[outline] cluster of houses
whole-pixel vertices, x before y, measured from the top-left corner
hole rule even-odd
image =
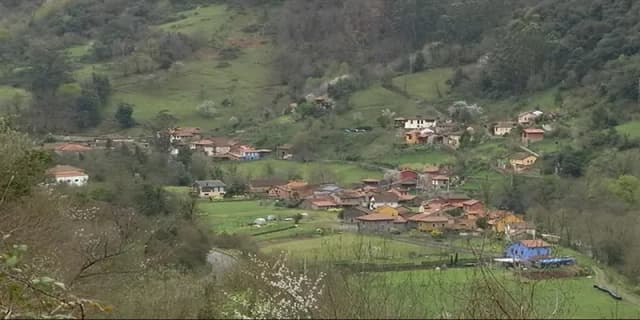
[[[440,121],[433,117],[427,117],[418,116],[411,118],[398,117],[394,119],[394,127],[404,129],[404,142],[409,145],[424,144],[435,144],[448,146],[455,149],[459,147],[460,141],[464,130],[458,130],[457,125],[451,121]]]
[[[241,143],[237,140],[226,137],[204,137],[200,128],[175,128],[170,130],[171,154],[177,156],[182,148],[188,148],[193,151],[200,152],[210,157],[227,160],[257,160],[272,152],[270,149],[257,149],[251,146]]]
[[[521,140],[525,145],[531,142],[543,141],[545,130],[534,127],[538,120],[544,116],[544,112],[536,110],[537,111],[529,111],[518,114],[517,121],[501,121],[493,124],[492,129],[493,136],[504,136],[511,133],[516,127],[522,127]]]

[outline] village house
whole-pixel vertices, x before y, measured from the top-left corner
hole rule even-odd
[[[527,126],[534,124],[537,119],[543,115],[544,114],[540,111],[526,111],[528,112],[523,112],[518,115],[518,122],[520,125]]]
[[[369,209],[375,209],[379,207],[385,206],[394,207],[394,208],[399,206],[399,198],[396,194],[389,192],[383,192],[372,194],[369,198]]]
[[[533,128],[524,128],[521,135],[522,142],[526,144],[532,142],[536,142],[541,141],[544,139],[544,135],[545,131],[541,129]]]
[[[399,203],[405,203],[414,200],[416,196],[409,194],[409,191],[405,189],[399,188],[395,188],[395,187],[390,189],[387,191],[397,195],[399,199]]]
[[[484,204],[479,200],[475,199],[471,199],[466,201],[462,203],[464,212],[467,213],[474,215],[484,215]]]
[[[366,179],[361,180],[363,185],[363,187],[371,187],[376,189],[379,188],[380,184],[380,179],[368,178]]]
[[[389,206],[381,206],[377,208],[372,212],[390,216],[395,217],[399,215],[399,210],[396,208]]]
[[[505,238],[509,241],[516,241],[530,239],[535,239],[536,234],[536,230],[535,225],[529,222],[520,222],[516,223],[505,224]]]
[[[421,144],[425,144],[429,142],[429,138],[433,133],[433,131],[429,129],[423,129],[421,130],[412,130],[405,133],[404,136],[405,144],[410,145]]]
[[[207,156],[213,156],[215,153],[215,145],[213,141],[212,140],[204,139],[205,140],[200,140],[190,143],[190,149],[204,153]]]
[[[305,181],[289,181],[287,184],[275,186],[268,191],[269,196],[275,198],[285,200],[299,200],[311,195],[313,192],[313,187],[308,185]]]
[[[488,224],[491,225],[494,231],[500,233],[504,233],[506,229],[506,225],[511,224],[524,222],[524,219],[520,216],[514,214],[510,212],[502,212],[498,211],[500,212],[500,217],[493,219],[493,215],[491,212],[488,214],[489,218]]]
[[[430,232],[434,230],[444,231],[452,227],[455,220],[444,212],[437,212],[432,214],[420,214],[412,216],[407,220],[417,223],[417,230],[425,232]]]
[[[405,219],[399,216],[395,217],[383,214],[377,213],[356,217],[357,222],[358,231],[365,232],[390,232],[397,229],[397,225],[403,225],[407,221]],[[396,225],[396,221],[398,222]]]
[[[222,181],[218,180],[201,180],[195,182],[192,186],[192,193],[201,198],[220,199],[224,197],[225,193],[225,189],[226,185]]]
[[[505,257],[512,258],[516,261],[522,261],[526,262],[537,258],[544,257],[548,257],[551,253],[551,245],[542,240],[522,240],[508,246],[505,251]]]
[[[448,189],[450,185],[450,179],[448,176],[442,175],[435,175],[431,177],[431,186],[435,189]]]
[[[248,182],[249,193],[261,195],[268,194],[269,190],[277,186],[282,186],[287,184],[286,180],[278,178],[266,178],[262,179],[255,179]]]
[[[405,119],[404,122],[404,128],[407,129],[424,129],[428,128],[435,127],[437,121],[435,118],[425,117],[421,117],[417,116],[419,117]]]
[[[331,197],[327,196],[311,196],[302,201],[302,202],[299,206],[300,208],[314,210],[326,210],[330,209],[339,208],[339,206]]]
[[[84,170],[76,167],[65,165],[58,165],[52,168],[51,168],[46,171],[46,175],[54,180],[56,184],[66,184],[72,186],[83,186],[87,184],[89,177]]]
[[[472,199],[467,196],[468,195],[460,194],[450,193],[446,193],[444,194],[438,195],[435,200],[443,204],[450,204],[450,205],[458,207],[462,207],[464,202],[465,202]]]
[[[517,125],[517,123],[512,121],[505,121],[501,122],[497,122],[497,123],[493,125],[492,131],[493,135],[498,136],[503,136],[510,133]]]
[[[228,153],[240,160],[259,160],[261,156],[261,153],[257,150],[252,147],[245,145],[237,145],[232,147],[230,152]]]
[[[395,118],[394,119],[394,127],[397,128],[404,128],[405,123],[407,120],[406,118],[402,117],[397,117]]]
[[[217,155],[224,155],[229,153],[233,147],[239,144],[239,142],[233,139],[225,137],[211,137],[206,140],[208,140],[212,141],[215,149],[214,152]]]
[[[347,223],[356,223],[358,220],[355,218],[362,216],[368,215],[372,213],[371,211],[361,206],[352,206],[348,207],[345,207],[341,213],[339,215],[344,222]]]
[[[356,190],[340,190],[342,191],[331,194],[332,199],[338,204],[343,207],[352,207],[366,205],[366,200],[367,198],[365,194]]]
[[[187,141],[201,139],[201,128],[182,128],[178,127],[173,129],[169,131],[170,137],[170,143],[179,142],[185,142]]]
[[[509,161],[511,168],[514,172],[521,172],[526,170],[533,166],[537,160],[537,157],[531,154],[523,152],[519,152],[511,156]]]
[[[293,145],[291,144],[284,144],[276,147],[276,156],[278,159],[285,160],[289,160],[293,158],[293,152],[292,154]]]

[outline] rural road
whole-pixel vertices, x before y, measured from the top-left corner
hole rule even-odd
[[[640,297],[627,291],[619,286],[615,284],[608,282],[605,272],[601,269],[595,266],[593,268],[595,275],[594,280],[596,284],[602,285],[614,291],[625,300],[633,304],[640,305]]]

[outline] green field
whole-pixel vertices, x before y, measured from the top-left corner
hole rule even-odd
[[[620,134],[627,135],[631,138],[640,138],[640,120],[635,120],[637,121],[633,121],[625,123],[616,127],[616,129]]]
[[[295,240],[266,245],[262,250],[266,253],[278,253],[285,252],[296,258],[301,258],[309,260],[328,261],[334,261],[393,263],[399,263],[428,260],[440,260],[445,252],[439,249],[401,242],[378,236],[364,235],[353,233],[342,233],[321,237],[299,240]]]
[[[453,73],[452,68],[437,68],[421,72],[400,76],[393,79],[393,85],[398,88],[406,92],[412,96],[421,98],[427,101],[436,101],[445,97],[448,93],[449,88],[445,81],[450,79]]]
[[[158,29],[169,32],[179,32],[188,34],[192,34],[198,32],[212,31],[216,30],[222,26],[227,25],[232,15],[227,10],[225,6],[221,5],[210,5],[212,6],[201,7],[191,10],[184,11],[177,13],[178,20],[156,26]]]
[[[268,176],[277,176],[285,178],[293,176],[298,176],[309,181],[311,178],[312,171],[324,170],[330,172],[336,179],[335,183],[343,185],[360,182],[364,178],[381,178],[383,174],[381,171],[362,168],[356,164],[325,162],[305,163],[293,161],[268,159],[268,160],[236,162],[229,164],[222,164],[222,167],[229,166],[235,166],[241,175],[256,178]],[[268,173],[270,167],[273,171],[272,175]]]
[[[399,166],[408,167],[416,169],[422,169],[426,164],[430,164],[434,165],[452,163],[455,159],[452,153],[442,150],[409,150],[395,153],[389,153],[384,157],[377,159],[372,159],[373,161],[394,166]]]
[[[200,220],[214,232],[238,233],[253,234],[274,229],[281,229],[293,225],[294,221],[275,221],[259,228],[248,225],[258,218],[265,218],[271,214],[281,219],[292,217],[299,213],[305,212],[309,215],[302,219],[299,224],[297,231],[301,233],[308,231],[312,226],[314,230],[320,226],[328,227],[337,222],[337,214],[333,212],[280,208],[273,205],[272,201],[264,201],[261,206],[261,201],[220,201],[216,202],[202,201],[198,203],[198,209],[201,213]],[[296,231],[287,232],[287,234],[295,233]]]
[[[564,317],[581,318],[636,318],[640,316],[640,307],[625,301],[617,301],[605,294],[593,288],[594,280],[583,277],[536,281],[527,280],[523,283],[508,272],[503,269],[492,269],[491,273],[500,284],[514,296],[527,300],[532,292],[537,317],[564,318]],[[425,271],[398,272],[370,275],[377,282],[383,283],[400,293],[406,290],[409,283],[428,291],[423,305],[426,313],[439,313],[445,310],[453,314],[460,311],[459,298],[471,296],[471,284],[485,279],[478,269],[449,269],[440,271],[431,270]],[[439,306],[435,311],[433,305]]]

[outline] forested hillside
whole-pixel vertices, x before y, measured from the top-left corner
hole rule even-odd
[[[165,186],[190,186],[195,180],[222,179],[236,196],[248,190],[248,178],[279,175],[292,180],[351,183],[390,168],[447,165],[460,183],[459,190],[482,200],[487,206],[524,215],[541,233],[559,235],[561,245],[594,260],[635,293],[640,293],[640,135],[640,1],[627,0],[165,0],[0,0],[0,141],[0,171],[0,253],[6,252],[0,268],[14,282],[0,282],[0,290],[23,286],[25,296],[0,293],[0,298],[14,299],[38,317],[53,310],[49,306],[85,295],[97,299],[94,308],[102,313],[115,307],[117,316],[228,317],[229,304],[206,275],[205,257],[210,246],[253,254],[259,252],[256,237],[213,232],[199,221],[196,201]],[[158,133],[177,127],[198,127],[206,134],[231,138],[264,150],[289,145],[299,163],[255,165],[222,164],[188,150],[175,157],[166,153],[172,141]],[[398,310],[373,308],[389,297],[360,294],[371,287],[345,288],[340,273],[314,266],[315,275],[330,281],[335,299],[326,298],[324,309],[313,311],[321,317],[354,317],[345,301],[357,300],[363,317],[394,314],[407,306],[396,300],[389,303]],[[450,121],[460,135],[457,149],[404,143],[405,134],[394,127],[396,118],[418,116]],[[98,155],[53,156],[37,147],[63,136],[104,136],[125,137],[145,142],[150,148],[108,148]],[[46,192],[38,188],[49,165],[63,163],[85,167],[97,182],[86,189]],[[518,133],[496,138],[491,132],[493,123],[516,119],[522,111],[542,110],[548,116],[537,123],[545,132],[545,141],[522,145]],[[501,172],[506,158],[524,150],[539,157],[535,173],[519,175]],[[472,317],[508,316],[474,309],[473,296],[457,316]],[[42,274],[53,276],[45,292],[24,283]],[[163,292],[138,306],[132,300],[153,290]],[[243,278],[225,289],[256,285],[260,280]],[[375,285],[386,286],[396,280],[379,277]],[[547,315],[531,313],[515,317],[538,317]],[[32,307],[45,296],[46,306]],[[277,248],[278,239],[264,242]],[[70,211],[90,218],[66,215]],[[108,281],[107,293],[99,288]]]

